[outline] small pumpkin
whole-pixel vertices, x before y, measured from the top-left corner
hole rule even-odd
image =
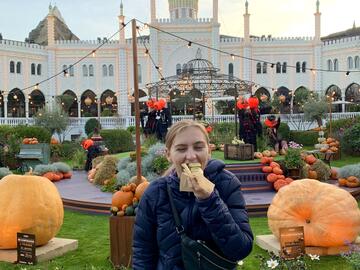
[[[269,163],[269,158],[267,157],[263,157],[265,156],[261,157],[260,163],[263,164],[269,164],[270,162]]]
[[[313,179],[317,179],[318,176],[316,171],[312,170],[309,170],[308,173],[308,178]]]
[[[20,175],[12,174],[4,177],[0,182],[0,249],[12,249],[17,247],[17,232],[35,234],[36,246],[43,245],[55,236],[62,226],[64,213],[63,208],[63,204],[59,193],[55,185],[45,178],[40,176],[26,175]]]
[[[277,152],[273,150],[270,151],[271,157],[276,157],[277,156]]]
[[[256,152],[255,151],[254,156],[256,159],[261,159],[263,156],[261,152]]]
[[[271,162],[270,165],[272,168],[279,167],[280,169],[280,167],[279,163],[275,162]]]
[[[338,173],[336,169],[332,168],[331,167],[330,173],[331,171],[330,178],[331,179],[335,180],[338,179]]]
[[[271,152],[269,150],[265,150],[262,152],[263,156],[267,157],[271,157]]]
[[[339,186],[346,186],[347,182],[347,179],[345,178],[339,178],[338,181]]]
[[[278,167],[274,167],[273,170],[274,173],[278,175],[283,175],[283,170]]]
[[[314,164],[315,163],[317,159],[312,155],[307,155],[305,158],[305,162],[310,165]]]
[[[136,187],[135,193],[135,197],[139,200],[140,200],[143,194],[149,185],[150,183],[147,181],[145,181],[143,182]]]
[[[271,173],[267,175],[267,181],[271,183],[273,183],[278,180],[278,176],[276,174],[272,173]]]
[[[293,182],[294,180],[291,178],[287,177],[286,179],[285,177],[285,181],[289,184]]]
[[[133,192],[125,192],[120,190],[120,191],[115,192],[112,197],[112,206],[115,206],[121,209],[123,205],[130,205],[132,204],[133,196]]]
[[[50,144],[54,145],[59,144],[59,142],[56,138],[52,137],[50,141]]]
[[[274,189],[277,191],[281,189],[283,187],[289,184],[288,183],[285,179],[280,179],[278,180],[274,183]]]
[[[343,246],[345,242],[353,242],[357,237],[360,232],[360,212],[357,202],[349,192],[337,187],[333,185],[310,179],[305,179],[292,182],[288,187],[281,189],[274,197],[268,210],[267,214],[269,227],[272,233],[279,239],[279,229],[283,227],[289,227],[304,226],[304,234],[305,246],[317,246],[324,247]]]
[[[262,166],[262,171],[265,173],[269,173],[273,172],[273,168],[270,166],[264,166],[263,168]]]

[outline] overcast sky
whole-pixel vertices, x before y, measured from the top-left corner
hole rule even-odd
[[[249,0],[250,34],[259,36],[271,34],[275,37],[284,36],[314,36],[314,14],[316,10],[316,0]],[[117,16],[119,12],[120,0],[59,0],[51,2],[56,4],[70,29],[82,40],[94,40],[98,37],[109,37],[118,30]],[[0,31],[5,39],[9,39],[23,41],[28,34],[48,13],[49,0],[0,0]],[[320,0],[320,7],[322,27],[322,37],[331,33],[345,30],[352,27],[354,22],[360,27],[360,0]],[[221,24],[220,33],[229,35],[243,36],[243,15],[245,11],[245,0],[219,0],[219,19]],[[127,20],[134,17],[148,23],[150,16],[150,0],[123,0],[124,6],[124,14]],[[212,17],[212,0],[199,0],[199,17]],[[157,16],[163,18],[168,17],[168,0],[157,0]]]

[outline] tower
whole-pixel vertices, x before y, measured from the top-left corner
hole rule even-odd
[[[316,13],[314,14],[315,18],[315,41],[318,41],[319,43],[321,36],[321,14],[319,10],[319,6],[320,4],[319,0],[317,0],[316,5]]]
[[[54,8],[53,8],[50,3],[49,8],[49,12],[47,16],[47,34],[48,46],[53,46],[55,43],[55,21]]]
[[[120,15],[118,16],[119,26],[119,38],[120,44],[124,44],[125,42],[125,31],[123,27],[123,26],[125,22],[125,16],[123,14],[123,3],[121,0],[120,7]]]
[[[185,0],[187,1],[179,0],[168,0],[169,6],[170,17],[172,20],[181,19],[196,19],[198,16],[198,0]]]
[[[245,4],[245,14],[243,15],[244,17],[244,35],[245,43],[248,44],[249,44],[250,40],[250,14],[248,12],[248,1],[246,1]]]

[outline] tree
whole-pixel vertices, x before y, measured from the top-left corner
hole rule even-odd
[[[320,99],[310,98],[304,106],[304,118],[310,121],[317,121],[319,127],[321,127],[323,122],[322,119],[325,118],[326,114],[328,111],[328,104],[325,98]]]
[[[49,130],[52,135],[56,133],[57,134],[59,138],[66,130],[68,126],[69,122],[68,114],[62,109],[61,105],[56,102],[55,101],[52,107],[52,108],[43,107],[45,108],[43,109],[38,111],[38,112],[35,117],[35,124],[39,126],[41,126]]]

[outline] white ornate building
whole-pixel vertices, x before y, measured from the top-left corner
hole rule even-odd
[[[151,8],[151,24],[163,30],[195,42],[239,56],[234,58],[209,49],[202,48],[202,56],[213,63],[222,73],[231,74],[242,79],[255,82],[257,86],[254,90],[272,96],[275,90],[286,95],[303,87],[323,94],[334,90],[336,99],[360,101],[360,26],[325,37],[321,38],[321,15],[318,0],[315,7],[314,21],[315,37],[291,37],[275,38],[270,36],[252,37],[248,2],[246,1],[243,17],[244,37],[233,37],[221,35],[218,17],[218,0],[213,0],[213,18],[198,18],[198,0],[169,0],[169,18],[157,18],[155,0],[150,0]],[[102,40],[55,40],[56,33],[55,20],[64,21],[56,7],[50,7],[46,18],[47,36],[46,45],[2,39],[0,43],[0,119],[21,118],[31,118],[38,109],[59,95],[67,94],[73,96],[73,103],[69,111],[71,117],[98,116],[98,108],[102,111],[106,108],[117,112],[120,117],[130,115],[129,97],[133,88],[132,39],[125,39],[124,29],[114,39],[109,41],[92,55],[90,54],[101,44]],[[145,89],[146,83],[159,81],[158,71],[145,53],[147,47],[155,63],[161,68],[164,77],[176,74],[186,62],[194,58],[199,46],[193,45],[188,49],[188,43],[166,33],[150,28],[150,34],[138,38],[139,74],[140,88]],[[126,19],[121,4],[118,18],[119,30]],[[75,62],[90,53],[88,57],[77,63]],[[312,72],[312,69],[327,71],[325,72]],[[259,59],[259,61],[250,61],[245,58]],[[349,71],[347,75],[343,72],[335,71]],[[101,102],[95,102],[100,98]]]

